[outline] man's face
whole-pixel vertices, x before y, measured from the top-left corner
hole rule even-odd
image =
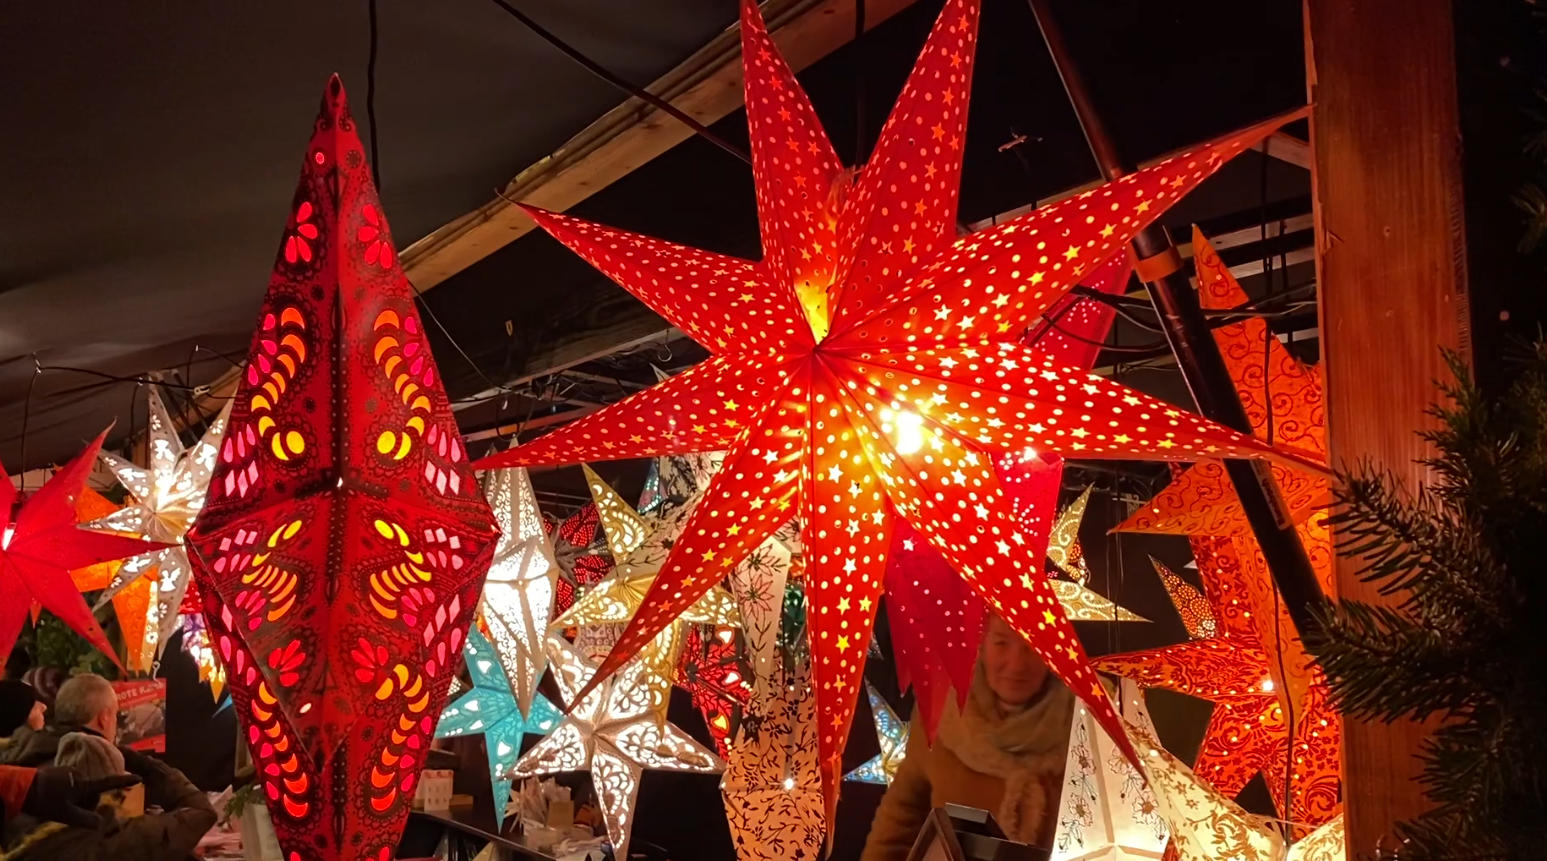
[[[45,722],[45,715],[46,707],[44,703],[40,701],[35,701],[27,719],[26,725],[35,731],[43,729]]]
[[[112,708],[104,712],[99,721],[98,731],[110,742],[116,743],[119,726],[119,713],[116,704]]]

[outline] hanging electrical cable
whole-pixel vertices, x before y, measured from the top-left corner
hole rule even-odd
[[[701,123],[665,100],[623,79],[573,47],[505,0],[490,0],[496,5],[536,35],[596,76],[616,88],[666,113],[686,126],[699,136],[747,164],[752,164],[749,155],[717,135]]]

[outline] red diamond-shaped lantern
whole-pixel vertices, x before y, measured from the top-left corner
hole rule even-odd
[[[494,550],[496,524],[468,462],[416,310],[412,289],[401,271],[343,89],[336,76],[328,83],[206,503],[189,535],[200,593],[286,861],[391,858]]]

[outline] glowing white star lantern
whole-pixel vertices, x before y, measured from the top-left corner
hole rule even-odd
[[[1235,803],[1198,780],[1189,768],[1161,747],[1151,727],[1140,727],[1129,721],[1127,727],[1161,814],[1169,827],[1177,861],[1284,861],[1289,850],[1283,838],[1261,818],[1247,813]]]
[[[1169,833],[1155,800],[1142,775],[1130,764],[1084,706],[1077,706],[1072,721],[1057,825],[1050,861],[1127,861],[1162,858]],[[1153,728],[1141,695],[1132,682],[1122,681],[1118,708],[1123,717],[1153,735]]]
[[[574,604],[551,624],[553,629],[578,627],[602,633],[586,638],[582,653],[596,661],[603,655],[595,652],[603,643],[608,647],[642,603],[691,510],[692,504],[663,504],[643,518],[587,466],[585,474],[617,564],[609,576],[586,591]],[[722,588],[713,588],[687,609],[636,658],[669,682],[674,678],[687,623],[722,627],[740,627],[740,615],[735,598]]]
[[[84,525],[88,528],[134,535],[171,546],[125,560],[98,600],[99,608],[135,580],[157,571],[157,583],[146,606],[145,638],[152,642],[157,659],[179,622],[178,615],[192,573],[183,539],[203,505],[231,408],[229,401],[195,446],[186,450],[156,388],[149,388],[148,393],[148,466],[140,467],[104,451],[98,456],[130,494],[129,504],[107,516]]]
[[[615,857],[625,858],[640,778],[645,768],[697,773],[722,772],[725,763],[662,717],[670,688],[667,681],[658,677],[642,662],[631,662],[576,703],[577,696],[596,668],[560,637],[548,638],[550,664],[565,702],[572,704],[567,717],[517,762],[511,775],[524,777],[589,770]]]
[[[553,610],[558,569],[526,469],[519,468],[488,471],[484,480],[485,493],[502,533],[485,584],[480,608],[492,642],[522,715],[530,715],[534,694],[547,662],[544,641]]]

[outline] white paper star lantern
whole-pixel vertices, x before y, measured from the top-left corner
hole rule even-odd
[[[548,638],[550,664],[565,701],[571,705],[567,718],[517,762],[512,776],[523,777],[589,770],[616,858],[626,858],[633,811],[642,772],[646,769],[699,773],[722,772],[724,762],[662,717],[670,688],[667,681],[656,676],[642,662],[631,662],[576,703],[576,697],[595,672],[595,667],[559,636]]]
[[[1169,833],[1155,798],[1140,774],[1127,760],[1083,705],[1078,705],[1073,715],[1057,824],[1050,861],[1131,861],[1162,858]],[[1137,686],[1124,680],[1120,686],[1119,713],[1152,736],[1153,726]]]
[[[481,613],[490,634],[490,638],[522,714],[529,716],[535,691],[546,666],[545,639],[554,604],[558,568],[526,469],[520,468],[489,471],[484,478],[485,494],[502,531],[482,594]]]
[[[866,684],[867,692],[873,714],[880,751],[877,755],[846,775],[844,780],[884,785],[890,785],[905,757],[910,735],[908,722],[899,719],[884,698],[879,695],[872,686]]]
[[[183,539],[203,505],[232,404],[228,402],[194,447],[186,450],[156,388],[148,390],[147,444],[149,464],[142,468],[107,452],[99,453],[100,459],[130,493],[129,504],[114,513],[84,525],[88,528],[135,535],[171,546],[125,560],[98,600],[99,607],[133,582],[155,570],[158,579],[146,607],[145,635],[158,659],[179,622],[178,615],[192,573]]]

